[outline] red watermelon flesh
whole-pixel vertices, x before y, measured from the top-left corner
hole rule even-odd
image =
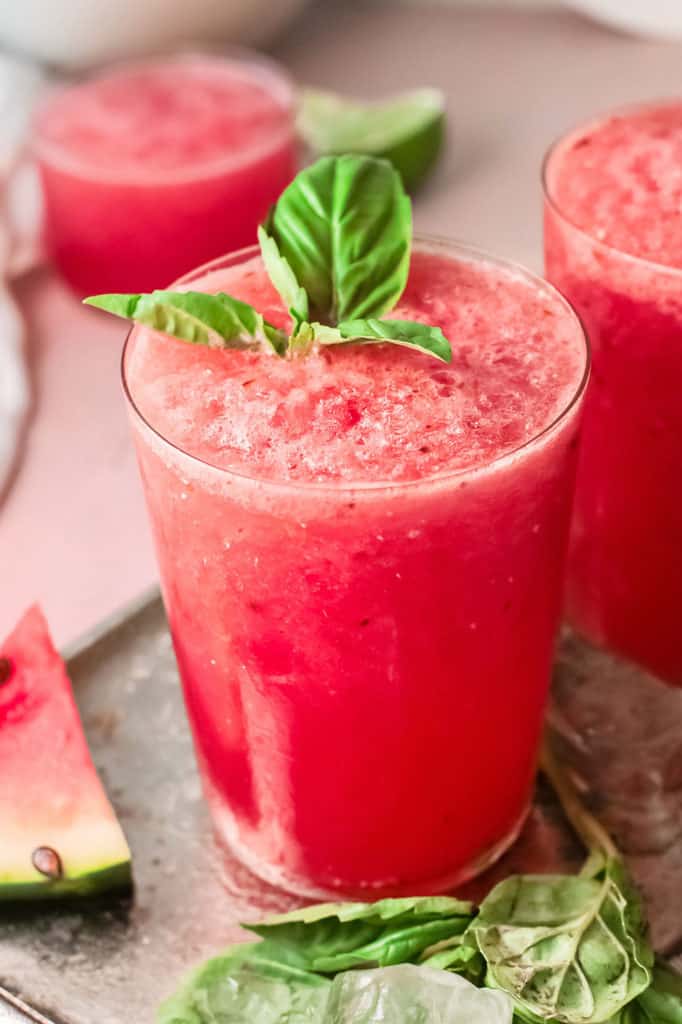
[[[30,899],[93,893],[131,885],[130,854],[127,842],[93,765],[64,663],[53,646],[43,613],[35,606],[29,609],[0,649],[0,899]]]

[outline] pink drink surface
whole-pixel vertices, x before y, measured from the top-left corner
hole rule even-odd
[[[186,56],[124,67],[55,94],[39,112],[35,126],[36,146],[46,203],[47,244],[61,271],[76,290],[84,293],[111,290],[146,290],[164,286],[190,268],[227,250],[254,242],[257,224],[295,172],[295,155],[290,86],[269,65],[196,56]]]
[[[593,348],[593,373],[587,399],[569,567],[568,604],[570,618],[587,636],[630,657],[670,682],[682,683],[682,648],[679,642],[679,612],[682,595],[682,291],[682,104],[633,109],[587,126],[560,143],[548,161],[547,191],[552,201],[545,207],[547,275],[566,295],[583,319]]]
[[[597,240],[622,252],[671,267],[682,268],[682,104],[643,108],[607,118],[579,131],[560,147],[552,166],[551,195],[566,218]]]
[[[513,837],[530,796],[558,613],[572,488],[580,403],[518,454],[503,457],[551,425],[579,391],[585,360],[583,337],[572,314],[549,288],[489,262],[463,261],[441,251],[417,251],[399,314],[440,323],[454,344],[452,367],[393,346],[352,347],[293,362],[229,351],[209,351],[136,330],[127,349],[125,371],[132,400],[156,431],[206,463],[175,449],[133,415],[140,463],[157,544],[166,602],[204,783],[220,833],[258,873],[300,892],[378,893],[439,890],[476,872]],[[258,261],[250,258],[193,281],[192,287],[229,290],[281,322],[284,316]]]
[[[583,354],[574,344],[575,327],[560,300],[549,293],[530,289],[526,279],[505,270],[453,261],[436,254],[418,253],[413,260],[409,284],[392,316],[437,324],[453,342],[454,356],[451,365],[391,345],[326,348],[310,358],[288,361],[242,352],[199,349],[150,333],[140,336],[129,359],[137,403],[146,420],[177,446],[214,465],[250,475],[279,480],[364,482],[416,480],[432,475],[484,465],[540,433],[566,407],[582,370]],[[236,268],[213,273],[199,283],[202,290],[223,290],[259,308],[273,322],[285,327],[288,319],[258,257]]]

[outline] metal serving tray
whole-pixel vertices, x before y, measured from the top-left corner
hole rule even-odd
[[[133,852],[136,887],[134,899],[112,905],[0,909],[0,987],[0,1023],[30,1020],[42,1024],[144,1024],[187,969],[241,936],[237,922],[261,911],[287,908],[291,898],[258,882],[214,846],[195,768],[166,621],[156,592],[106,624],[68,654],[68,663],[93,756],[129,839]],[[590,650],[567,634],[560,645],[551,716],[553,736],[562,757],[570,760],[598,812],[630,858],[631,865],[648,898],[655,945],[673,959],[682,955],[682,690],[669,689],[605,655]],[[570,868],[578,863],[582,853],[547,787],[540,781],[533,809],[517,846],[493,869],[466,889],[475,899],[499,876],[514,870],[538,871]]]

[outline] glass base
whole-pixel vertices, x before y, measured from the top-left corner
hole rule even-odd
[[[307,900],[324,901],[344,898],[370,901],[387,897],[430,895],[449,892],[468,882],[491,867],[517,840],[530,809],[529,801],[513,826],[503,837],[468,864],[442,876],[424,881],[401,883],[391,880],[345,885],[340,879],[338,886],[321,886],[309,879],[255,856],[250,848],[239,838],[233,816],[224,807],[216,808],[214,804],[211,810],[216,838],[219,844],[226,852],[221,868],[223,882],[227,889],[248,898],[250,889],[254,898],[263,898],[262,882],[273,891],[267,894],[267,904],[274,902],[272,909],[277,908],[277,893],[283,898],[293,895]],[[245,879],[245,870],[251,878]],[[260,884],[254,888],[254,881]]]

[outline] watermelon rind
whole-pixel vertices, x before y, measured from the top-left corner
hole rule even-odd
[[[34,878],[18,878],[14,880],[0,880],[0,901],[7,902],[39,901],[57,899],[80,899],[110,893],[129,891],[132,885],[131,864],[129,860],[102,867],[87,869],[81,874],[67,875],[58,881],[45,878],[36,872]]]

